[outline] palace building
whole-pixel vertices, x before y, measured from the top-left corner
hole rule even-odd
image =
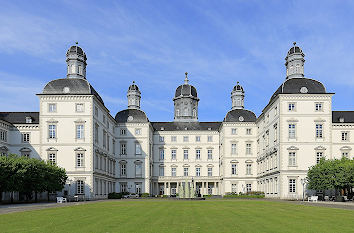
[[[66,54],[67,70],[67,77],[50,81],[37,96],[40,100],[39,112],[0,112],[0,151],[2,155],[13,154],[46,160],[66,169],[69,178],[62,192],[56,195],[77,196],[87,199],[102,199],[112,192],[149,193],[151,195],[162,195],[177,196],[182,185],[192,185],[197,195],[224,195],[228,193],[244,193],[252,191],[263,191],[268,198],[297,199],[302,198],[305,178],[309,167],[315,164],[323,157],[329,159],[345,157],[353,158],[354,136],[354,111],[332,111],[332,97],[335,93],[329,93],[321,82],[304,76],[305,56],[301,48],[294,43],[285,57],[286,75],[258,117],[252,111],[245,109],[244,100],[246,91],[238,81],[231,91],[230,111],[225,114],[225,118],[214,122],[199,122],[198,117],[198,97],[197,88],[191,85],[186,72],[184,83],[176,88],[174,101],[174,120],[170,122],[151,122],[141,106],[141,93],[137,84],[132,82],[127,91],[127,108],[112,115],[105,105],[103,100],[86,78],[86,53],[77,45],[70,47]],[[3,198],[9,198],[9,194],[4,193]],[[16,194],[16,198],[20,199],[22,194]]]

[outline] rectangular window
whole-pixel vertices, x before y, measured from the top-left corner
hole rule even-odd
[[[50,125],[48,126],[49,134],[49,138],[52,139],[56,138],[56,125]]]
[[[106,144],[107,134],[105,130],[103,130],[103,147],[106,148]]]
[[[208,176],[212,176],[212,167],[208,167]]]
[[[175,177],[176,175],[176,169],[177,168],[173,167],[171,169],[171,176]]]
[[[159,168],[159,176],[164,176],[164,168],[165,167],[161,166]]]
[[[126,164],[121,164],[121,176],[126,176]]]
[[[56,154],[54,153],[50,153],[48,156],[49,163],[52,165],[55,165],[56,163]]]
[[[316,138],[323,138],[323,125],[321,124],[316,124]]]
[[[116,141],[112,139],[113,155],[114,154],[115,156],[116,151],[115,142]]]
[[[141,135],[141,129],[135,129],[135,135]]]
[[[120,154],[122,155],[126,155],[127,153],[126,147],[126,143],[121,143],[120,146]]]
[[[48,106],[48,112],[56,112],[56,104],[52,103],[51,102]]]
[[[294,179],[289,179],[289,193],[296,193],[296,180]]]
[[[246,164],[246,175],[252,175],[252,164]]]
[[[232,175],[236,175],[237,173],[237,165],[236,164],[232,164],[231,167],[231,173]]]
[[[232,184],[231,191],[232,193],[237,194],[237,184]]]
[[[183,149],[184,159],[184,160],[188,160],[188,151],[186,148],[184,151]]]
[[[236,151],[237,147],[236,149],[236,144],[231,144],[231,154],[236,154],[237,150]]]
[[[176,152],[177,150],[176,149],[172,149],[171,152],[171,158],[172,160],[176,160]]]
[[[75,108],[76,112],[84,112],[84,104],[83,103],[79,103],[77,104],[76,104]]]
[[[121,192],[127,192],[127,184],[125,183],[121,183]]]
[[[82,153],[77,153],[76,158],[76,166],[79,167],[84,167],[84,154]]]
[[[30,133],[22,133],[22,142],[30,142]]]
[[[164,136],[159,136],[159,142],[164,142]]]
[[[200,142],[200,136],[196,136],[196,142]]]
[[[32,123],[32,117],[26,117],[26,123]]]
[[[201,153],[200,149],[196,149],[196,160],[200,160],[201,158]]]
[[[188,176],[188,167],[185,167],[184,170],[184,176]]]
[[[120,135],[126,135],[126,130],[127,129],[124,128],[120,129]]]
[[[201,170],[198,166],[196,169],[196,176],[200,176],[201,172]]]
[[[177,141],[177,137],[175,136],[171,136],[171,142],[176,142]]]
[[[142,164],[140,163],[141,164],[136,164],[135,167],[135,171],[136,177],[142,177]]]
[[[232,128],[231,130],[231,134],[234,135],[238,134],[237,133],[237,132],[236,128]]]
[[[249,128],[247,128],[246,131],[246,135],[251,135],[252,134],[252,130]]]
[[[213,150],[212,149],[208,149],[207,154],[208,152],[208,160],[212,160],[213,158]]]
[[[188,142],[189,141],[189,137],[188,136],[184,136],[183,138],[183,142]]]
[[[103,115],[103,123],[106,124],[106,117],[107,116]]]
[[[212,142],[213,140],[213,136],[208,136],[207,139],[208,142]]]
[[[77,187],[77,194],[81,194],[80,195],[84,194],[84,181],[82,180],[78,180],[76,181]]]
[[[348,141],[348,138],[349,132],[342,132],[341,135],[342,135],[341,138],[342,141]]]
[[[274,109],[274,115],[276,116],[278,111],[276,106]]]
[[[97,123],[95,125],[95,142],[98,143],[99,141],[98,131],[98,127],[99,127]]]
[[[95,116],[98,117],[98,107],[95,106],[94,110],[95,108],[94,112],[95,110]]]
[[[84,125],[76,125],[76,138],[79,139],[83,139],[84,137]]]
[[[252,154],[252,150],[251,143],[246,143],[246,154],[249,154],[247,155]]]
[[[295,111],[295,103],[289,103],[288,106],[288,111]]]
[[[316,155],[316,163],[318,164],[323,156],[323,152],[317,152]]]
[[[289,131],[289,139],[295,139],[296,135],[296,131],[295,124],[290,124],[288,125]]]
[[[141,155],[142,153],[142,151],[140,143],[137,142],[135,145],[135,149],[136,155]]]
[[[248,193],[252,191],[252,184],[246,184],[246,192]]]
[[[164,154],[164,149],[160,149],[159,152],[159,158],[160,160],[164,160],[165,159],[164,156],[165,152]]]
[[[323,104],[321,103],[315,103],[315,111],[323,111]]]
[[[296,152],[289,152],[289,161],[288,162],[289,166],[296,166]]]

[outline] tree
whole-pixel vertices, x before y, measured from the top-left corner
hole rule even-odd
[[[309,169],[307,177],[309,182],[308,185],[309,189],[318,190],[322,190],[335,189],[337,195],[339,190],[345,190],[351,192],[351,190],[354,186],[354,160],[350,160],[346,158],[330,160],[321,159],[319,163]]]
[[[5,192],[10,192],[12,193],[17,191],[26,194],[27,200],[32,199],[33,191],[35,194],[35,199],[37,202],[37,194],[46,191],[50,192],[63,190],[67,177],[65,169],[59,167],[38,159],[24,157],[20,157],[16,155],[10,155],[8,156],[0,156],[0,193]],[[11,194],[11,202],[13,201],[13,197]],[[2,200],[1,195],[0,200]]]

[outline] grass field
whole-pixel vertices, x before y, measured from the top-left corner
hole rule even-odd
[[[103,232],[204,232],[322,232],[354,232],[354,210],[349,210],[298,205],[287,202],[277,202],[258,200],[223,200],[189,201],[149,200],[124,200],[126,201],[96,202],[80,205],[7,214],[0,215],[0,232]]]

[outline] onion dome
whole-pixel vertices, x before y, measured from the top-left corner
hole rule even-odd
[[[77,45],[79,43],[77,42],[76,41],[76,45],[71,46],[68,50],[66,54],[66,56],[69,56],[71,54],[75,54],[83,57],[86,62],[87,58],[86,55],[82,48]]]

